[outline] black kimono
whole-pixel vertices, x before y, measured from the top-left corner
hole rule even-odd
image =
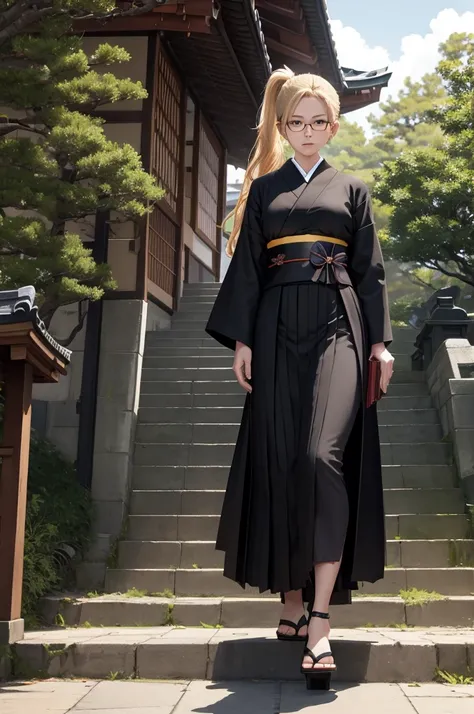
[[[382,478],[376,407],[365,408],[366,378],[369,351],[372,344],[391,341],[384,268],[367,188],[360,180],[339,172],[323,160],[307,183],[290,159],[278,170],[253,181],[236,250],[207,324],[207,333],[232,350],[238,340],[252,348],[252,394],[247,396],[221,517],[216,547],[225,551],[224,575],[241,584],[281,593],[303,588],[305,600],[312,601],[314,563],[343,559],[331,602],[350,602],[350,591],[357,588],[357,580],[374,582],[384,576],[385,542]]]

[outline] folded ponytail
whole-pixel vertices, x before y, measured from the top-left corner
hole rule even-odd
[[[234,222],[226,249],[227,256],[232,256],[235,250],[242,223],[249,191],[253,179],[279,169],[285,163],[285,157],[283,141],[277,126],[277,113],[276,109],[278,96],[285,83],[296,75],[287,67],[274,71],[271,75],[266,86],[259,122],[257,128],[257,138],[251,153],[251,157],[245,173],[241,193],[234,209],[225,219],[224,224],[233,216]]]

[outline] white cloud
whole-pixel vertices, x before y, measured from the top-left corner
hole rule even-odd
[[[331,25],[340,63],[344,66],[354,67],[356,69],[374,69],[388,65],[393,73],[388,88],[382,91],[381,99],[385,100],[389,95],[397,95],[404,83],[404,79],[408,76],[417,81],[425,74],[434,70],[439,60],[439,44],[447,39],[454,32],[474,32],[474,12],[459,13],[453,9],[444,9],[429,23],[430,31],[425,35],[413,34],[404,36],[401,41],[400,54],[399,59],[392,59],[385,48],[378,46],[370,47],[359,32],[352,27],[344,26],[340,20],[331,21]],[[359,123],[367,130],[366,117],[372,112],[377,114],[377,104],[351,113],[347,117]]]

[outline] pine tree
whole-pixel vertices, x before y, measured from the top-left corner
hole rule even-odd
[[[40,314],[47,325],[60,305],[86,299],[99,300],[106,289],[115,287],[108,265],[97,265],[82,238],[91,238],[96,211],[112,212],[117,219],[139,221],[163,194],[153,178],[143,170],[140,157],[131,146],[118,144],[107,139],[103,128],[104,120],[88,115],[103,105],[119,101],[145,98],[146,92],[141,83],[119,79],[106,70],[108,65],[129,60],[129,54],[122,48],[102,43],[90,58],[84,52],[80,38],[69,33],[71,20],[66,16],[49,18],[37,26],[35,34],[18,34],[0,46],[0,106],[10,108],[0,116],[0,288],[6,289],[32,283],[37,291]],[[106,9],[112,2],[71,2],[59,0],[55,3],[35,3],[36,8],[49,5],[68,11],[75,6]],[[10,6],[0,14],[0,34],[4,16],[22,3],[0,2],[0,7]]]
[[[427,121],[440,127],[443,140],[436,144],[404,151],[397,160],[385,163],[375,194],[383,201],[391,205],[389,248],[392,256],[404,261],[412,261],[472,286],[474,285],[474,35],[454,34],[441,47],[443,58],[438,67],[448,98],[440,105],[428,108],[425,114]]]

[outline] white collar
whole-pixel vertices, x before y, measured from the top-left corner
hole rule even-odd
[[[313,167],[307,172],[301,167],[294,157],[290,158],[298,170],[299,170],[306,182],[309,182],[314,173],[324,159],[321,157]]]

